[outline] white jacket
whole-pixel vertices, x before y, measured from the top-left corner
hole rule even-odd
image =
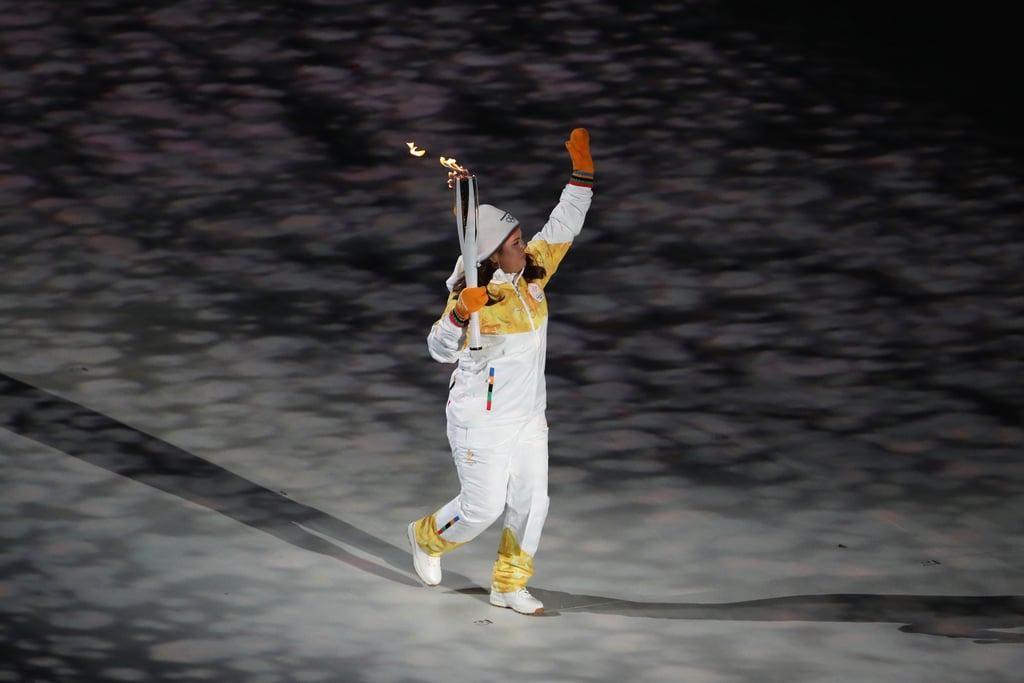
[[[450,423],[463,427],[477,427],[509,424],[528,420],[546,411],[545,367],[547,335],[547,304],[543,289],[581,229],[591,202],[591,188],[567,184],[547,222],[528,244],[526,250],[535,263],[546,268],[546,277],[528,284],[519,273],[508,274],[498,269],[487,286],[492,295],[503,298],[497,303],[486,306],[479,312],[482,349],[473,352],[467,347],[466,328],[456,324],[450,315],[458,297],[450,296],[443,315],[432,327],[427,338],[428,350],[434,359],[443,363],[459,362],[452,375],[446,413]],[[461,258],[448,282],[449,291],[462,273]]]

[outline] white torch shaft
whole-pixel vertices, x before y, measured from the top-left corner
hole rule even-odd
[[[467,288],[478,286],[477,241],[477,225],[479,202],[476,177],[471,175],[466,178],[459,178],[455,182],[456,218]],[[477,350],[481,348],[479,313],[475,312],[470,315],[469,330],[469,345],[471,350]]]

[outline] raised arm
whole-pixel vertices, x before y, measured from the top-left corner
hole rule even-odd
[[[593,196],[594,166],[590,152],[589,135],[586,129],[575,128],[565,146],[570,155],[573,167],[570,179],[562,192],[558,203],[551,213],[548,220],[539,232],[530,241],[527,250],[547,271],[548,279],[554,273],[575,237],[580,233]]]

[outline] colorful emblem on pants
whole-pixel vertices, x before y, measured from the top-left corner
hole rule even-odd
[[[492,404],[493,392],[495,376],[495,368],[491,367],[489,373],[488,384],[487,397],[486,410],[491,412],[492,408]]]
[[[441,528],[437,530],[438,535],[441,535],[452,526],[459,521],[460,517],[456,515],[453,519],[448,522]]]

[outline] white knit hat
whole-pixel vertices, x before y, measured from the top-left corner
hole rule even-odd
[[[519,226],[519,221],[508,212],[488,204],[480,204],[478,213],[477,230],[477,259],[479,263],[485,261],[497,251],[515,228]]]

